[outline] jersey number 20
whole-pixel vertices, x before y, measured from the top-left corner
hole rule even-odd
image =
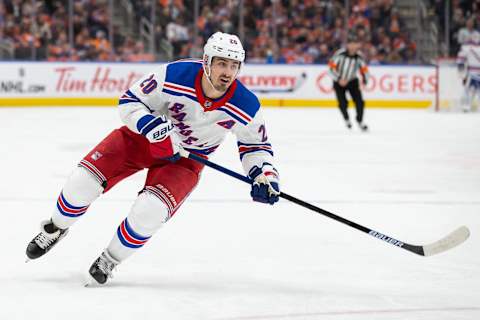
[[[141,89],[144,94],[148,94],[154,90],[157,86],[157,82],[154,78],[153,80],[154,74],[152,74],[140,84]]]

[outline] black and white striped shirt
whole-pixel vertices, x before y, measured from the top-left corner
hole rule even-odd
[[[329,68],[329,73],[335,82],[341,80],[339,79],[344,79],[350,81],[356,79],[359,71],[362,76],[365,83],[367,82],[369,77],[368,68],[366,63],[363,57],[360,52],[357,52],[353,55],[349,55],[347,50],[343,48],[336,51],[332,58],[330,59],[328,64]]]

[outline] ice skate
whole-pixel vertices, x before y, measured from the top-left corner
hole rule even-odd
[[[352,127],[352,124],[350,120],[345,120],[346,127],[349,129],[353,128]]]
[[[358,122],[358,125],[361,130],[361,131],[365,132],[368,131],[368,126],[362,122]]]
[[[41,221],[41,231],[28,245],[26,250],[26,254],[28,258],[27,262],[31,259],[36,259],[42,256],[46,253],[62,239],[68,233],[68,229],[60,229],[54,225],[50,218],[50,220]]]
[[[109,278],[113,278],[113,271],[120,262],[111,257],[111,256],[106,249],[93,263],[90,268],[87,276],[87,280],[85,286],[86,287],[105,284]]]

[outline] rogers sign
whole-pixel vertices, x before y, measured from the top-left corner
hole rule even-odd
[[[408,73],[396,73],[392,72],[384,73],[377,72],[375,73],[371,73],[367,86],[363,88],[366,92],[386,94],[392,93],[407,94],[432,94],[436,92],[436,78],[434,73],[429,74],[412,72]],[[316,86],[322,93],[329,94],[333,93],[332,81],[326,70],[319,73],[316,79]]]

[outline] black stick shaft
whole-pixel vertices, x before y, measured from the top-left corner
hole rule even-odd
[[[424,255],[424,251],[422,247],[408,244],[361,225],[346,219],[335,214],[304,201],[283,192],[281,192],[280,197],[306,208],[349,226],[372,236],[378,239],[420,255]],[[251,179],[231,170],[212,162],[193,153],[189,153],[187,158],[194,160],[237,179],[246,183],[250,184],[252,183]]]

